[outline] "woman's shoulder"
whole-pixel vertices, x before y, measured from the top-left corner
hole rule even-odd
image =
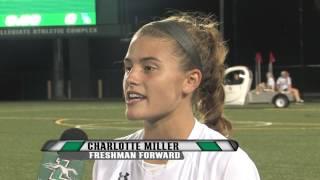
[[[210,172],[209,175],[212,179],[216,178],[217,176],[221,179],[236,180],[258,180],[260,179],[258,171],[255,164],[245,151],[238,147],[237,151],[231,152],[222,152],[224,151],[219,152],[205,153],[201,156],[205,156],[206,162],[204,163],[205,165],[205,170],[206,172]]]
[[[227,139],[227,138],[217,131],[214,130],[210,128],[206,125],[198,121],[196,121],[195,127],[192,133],[192,137],[188,138],[191,139]]]
[[[259,180],[260,178],[258,171],[255,164],[254,163],[245,151],[244,151],[240,148],[239,147],[237,151],[232,153],[230,158],[227,164],[225,174],[225,179],[229,179],[246,180]]]
[[[255,180],[260,179],[257,169],[254,163],[247,153],[243,149],[239,147],[237,151],[231,152],[212,152],[202,153],[201,152],[202,156],[207,156],[203,159],[206,159],[207,168],[210,168],[210,171],[214,174],[217,172],[224,172],[224,179]],[[203,124],[200,124],[198,130],[203,132],[199,134],[199,139],[209,139],[218,140],[218,139],[222,140],[227,138],[218,132],[210,128]]]

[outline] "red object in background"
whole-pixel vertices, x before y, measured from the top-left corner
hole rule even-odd
[[[262,64],[261,63],[263,62],[262,57],[260,52],[257,52],[256,54],[256,58],[255,56],[256,63]]]
[[[274,63],[276,61],[274,55],[272,51],[269,53],[269,63]]]

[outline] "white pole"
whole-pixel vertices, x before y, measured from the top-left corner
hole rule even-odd
[[[261,82],[261,63],[258,63],[258,84],[262,83]]]
[[[98,98],[101,99],[103,98],[103,82],[100,78],[98,81]]]
[[[272,62],[269,62],[268,71],[269,73],[273,74],[273,66]]]
[[[48,100],[51,100],[52,98],[52,84],[51,80],[48,80],[47,83],[47,96]]]
[[[72,97],[71,84],[71,80],[68,80],[68,85],[67,83],[68,90],[67,88],[68,97],[69,101]]]
[[[255,87],[257,87],[259,83],[258,82],[258,63],[256,60],[255,63],[256,61],[255,66]]]

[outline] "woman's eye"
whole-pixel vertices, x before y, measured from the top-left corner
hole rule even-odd
[[[151,66],[145,66],[144,69],[146,71],[152,71],[156,69],[155,67]]]
[[[131,66],[124,66],[124,70],[125,72],[129,72],[132,68]]]

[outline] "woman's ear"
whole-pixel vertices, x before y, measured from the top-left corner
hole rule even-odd
[[[202,78],[202,74],[200,70],[198,69],[193,69],[187,72],[186,73],[185,79],[183,85],[183,93],[187,95],[188,94],[193,93],[199,86],[201,82]]]

